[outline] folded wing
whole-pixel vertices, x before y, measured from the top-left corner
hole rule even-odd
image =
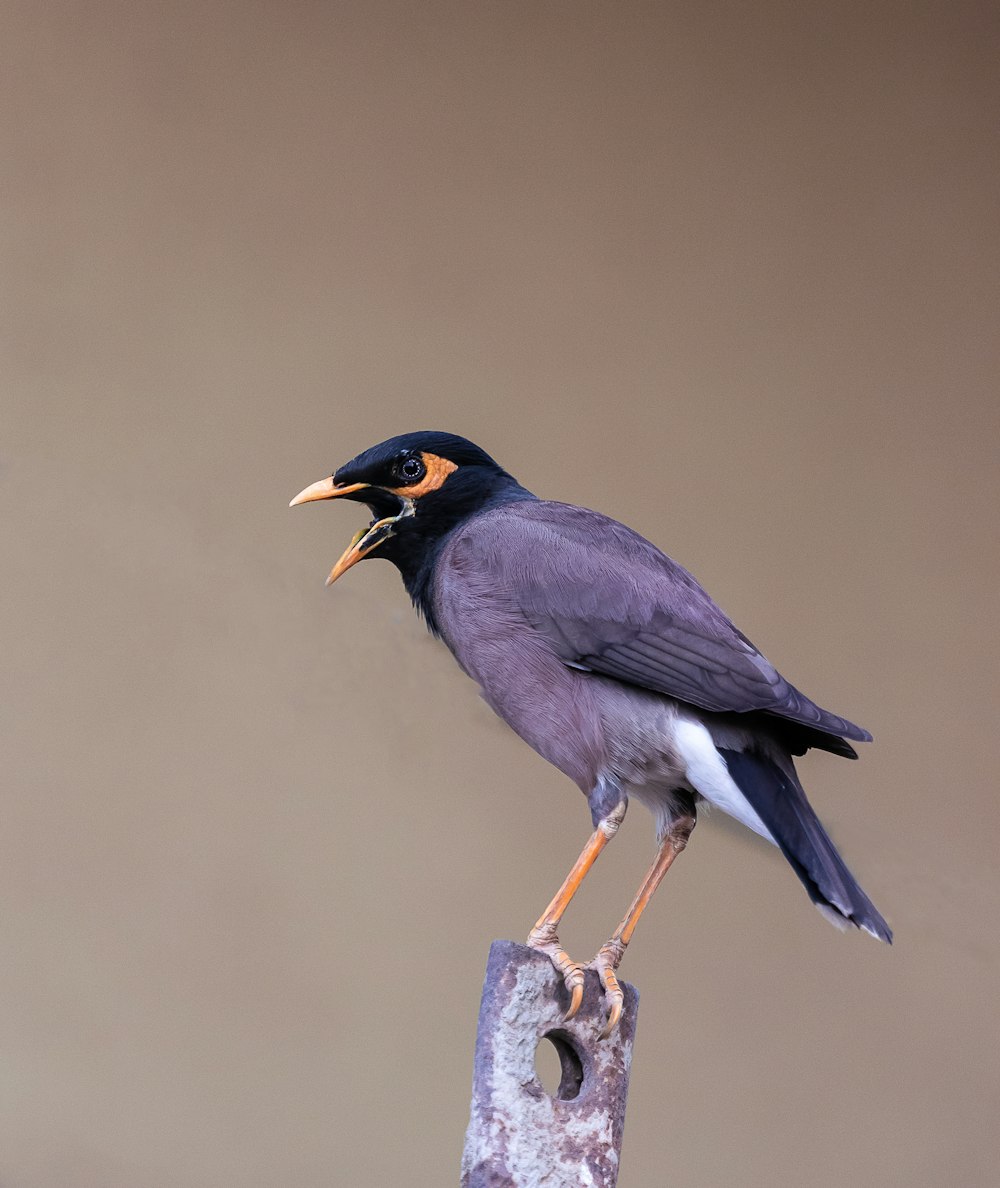
[[[791,685],[725,615],[690,573],[632,530],[598,513],[570,505],[525,500],[484,517],[454,557],[459,564],[487,565],[489,576],[566,663],[667,695],[702,709],[722,713],[763,712],[800,725],[823,736],[869,741],[866,730],[816,705]],[[853,756],[849,745],[828,748]],[[461,558],[469,548],[478,556]]]

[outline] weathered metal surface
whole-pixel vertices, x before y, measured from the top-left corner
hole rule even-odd
[[[477,1032],[471,1113],[462,1164],[462,1188],[614,1188],[617,1181],[639,994],[630,984],[623,983],[624,1007],[620,1025],[606,1041],[597,1040],[605,1021],[606,1006],[596,973],[587,970],[583,1004],[574,1020],[562,1021],[570,999],[548,956],[509,941],[495,941],[490,948]],[[562,1080],[555,1097],[549,1095],[536,1077],[534,1058],[539,1041],[547,1035],[556,1046],[562,1065]]]

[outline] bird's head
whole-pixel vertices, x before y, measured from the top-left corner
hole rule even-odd
[[[406,580],[429,563],[435,546],[457,524],[484,507],[504,499],[532,497],[483,450],[462,437],[430,430],[397,436],[368,449],[336,470],[332,476],[308,486],[291,501],[290,506],[318,500],[342,498],[367,504],[373,518],[369,526],[359,531],[331,570],[327,582],[328,586],[360,560],[373,555],[395,562]]]

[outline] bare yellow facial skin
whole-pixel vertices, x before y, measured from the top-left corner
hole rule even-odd
[[[429,453],[421,452],[420,457],[426,469],[424,477],[415,484],[409,486],[390,488],[384,488],[394,494],[411,499],[417,499],[440,488],[452,472],[458,469],[457,464],[445,458]]]

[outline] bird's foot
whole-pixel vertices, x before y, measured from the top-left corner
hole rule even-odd
[[[582,1001],[584,988],[584,967],[570,958],[559,942],[556,925],[542,922],[536,925],[529,934],[527,941],[529,947],[547,954],[558,972],[563,978],[566,989],[570,997],[570,1004],[564,1017],[565,1022],[571,1019],[578,1013]]]
[[[603,945],[587,968],[595,969],[601,980],[608,1006],[608,1016],[604,1027],[599,1036],[599,1040],[607,1039],[618,1025],[623,1010],[624,996],[616,972],[625,951],[625,943],[619,939],[614,938]]]

